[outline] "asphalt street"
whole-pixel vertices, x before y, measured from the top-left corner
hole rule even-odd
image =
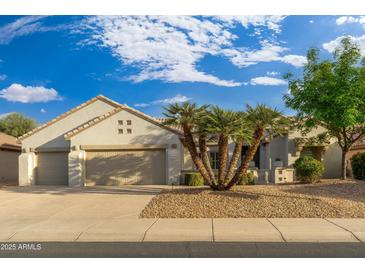
[[[15,258],[37,257],[44,258],[54,257],[59,258],[78,258],[82,257],[95,258],[103,258],[107,257],[118,258],[257,258],[328,258],[333,257],[356,258],[365,258],[365,243],[271,243],[267,243],[213,242],[103,242],[29,242],[17,243],[5,242],[0,244],[2,250],[0,250],[0,257]]]

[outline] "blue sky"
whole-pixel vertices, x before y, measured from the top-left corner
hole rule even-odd
[[[263,103],[278,108],[288,115],[293,113],[285,107],[281,96],[287,92],[287,85],[282,76],[288,72],[300,75],[306,60],[305,55],[309,47],[319,47],[323,58],[329,58],[342,36],[349,35],[357,42],[365,54],[365,17],[357,16],[246,16],[193,17],[175,16],[154,17],[54,16],[0,16],[0,116],[7,113],[20,112],[43,123],[99,94],[103,94],[121,103],[125,103],[150,115],[161,116],[163,106],[169,103],[190,100],[199,103],[215,104],[232,109],[244,109],[245,104]]]

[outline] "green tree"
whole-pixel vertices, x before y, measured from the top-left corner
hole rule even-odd
[[[21,114],[17,113],[13,113],[0,120],[0,131],[12,136],[17,137],[21,136],[31,130],[35,128],[37,125],[36,121],[32,119],[26,117]]]
[[[297,111],[297,116],[298,120],[303,121],[303,130],[307,131],[313,128],[321,126],[327,130],[329,135],[337,139],[339,145],[342,150],[342,178],[346,180],[346,156],[350,148],[356,141],[365,136],[365,60],[361,55],[358,45],[351,42],[349,38],[344,38],[334,52],[332,60],[319,61],[319,51],[316,49],[310,49],[307,54],[307,63],[304,69],[303,77],[299,79],[294,79],[293,75],[289,74],[284,77],[288,80],[290,94],[284,95],[284,99],[287,106]]]

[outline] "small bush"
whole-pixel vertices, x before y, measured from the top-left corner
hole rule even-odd
[[[324,171],[324,167],[322,163],[312,157],[308,156],[303,156],[301,157],[295,161],[294,166],[296,173],[297,178],[302,182],[308,183],[312,183],[317,182],[319,181]]]
[[[352,157],[351,162],[352,169],[354,178],[357,179],[361,180],[365,180],[365,153],[359,153]]]
[[[254,185],[254,173],[252,172],[247,172],[242,178],[240,182],[239,181],[238,185]]]
[[[196,172],[189,172],[191,173],[186,173],[184,177],[184,184],[188,186],[204,186],[204,180],[200,173]]]

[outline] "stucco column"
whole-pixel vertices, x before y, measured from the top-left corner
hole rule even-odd
[[[86,154],[85,151],[81,150],[74,150],[69,153],[68,158],[68,185],[74,187],[79,187],[84,186],[85,174],[85,158]]]
[[[182,166],[181,165],[180,149],[182,149],[182,148],[180,144],[171,144],[166,150],[166,161],[167,175],[166,173],[167,179],[167,183],[170,184],[179,184],[180,180],[180,174]]]
[[[27,153],[22,153],[19,157],[18,162],[19,160],[19,186],[26,186],[33,185],[35,184],[35,180],[36,160],[36,156],[34,152],[25,152]]]
[[[288,140],[288,134],[285,134],[285,139],[284,152],[284,156],[285,154],[283,161],[283,166],[286,167],[288,166],[288,159],[289,155],[288,148],[289,143]]]
[[[265,153],[264,155],[265,159],[264,164],[265,162],[265,167],[263,168],[270,170],[271,170],[272,166],[271,168],[271,143],[269,142],[268,141],[265,145]]]

